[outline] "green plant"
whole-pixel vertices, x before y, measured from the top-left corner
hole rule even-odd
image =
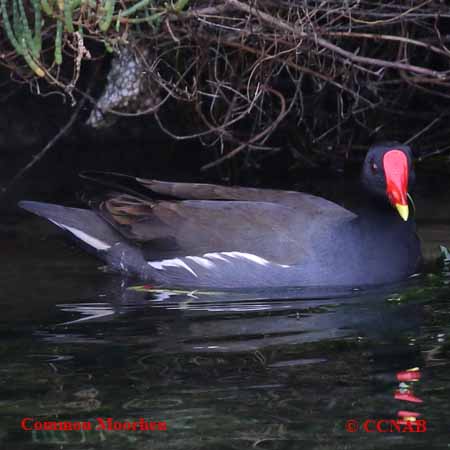
[[[129,27],[136,23],[146,22],[154,26],[163,15],[171,13],[179,13],[188,6],[190,0],[178,0],[174,5],[151,0],[130,1],[118,3],[114,0],[103,0],[99,2],[91,0],[0,0],[1,15],[3,19],[3,28],[8,39],[15,52],[22,57],[34,74],[40,77],[48,77],[54,81],[51,71],[54,63],[57,67],[63,63],[63,50],[67,41],[71,39],[71,35],[78,32],[82,37],[84,32],[93,39],[103,41],[107,48],[111,48],[111,43],[120,39],[123,33],[128,32]],[[43,56],[43,40],[47,43],[47,48],[53,46],[54,61],[47,61]],[[115,22],[116,27],[110,26]],[[13,53],[10,59],[14,59]]]

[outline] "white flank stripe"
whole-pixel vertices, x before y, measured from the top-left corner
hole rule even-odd
[[[271,262],[257,255],[241,252],[234,251],[232,252],[220,252],[203,254],[202,257],[196,256],[186,256],[181,258],[167,259],[159,261],[148,261],[148,264],[154,268],[160,270],[164,270],[168,267],[178,267],[186,269],[195,276],[199,277],[194,271],[183,259],[189,260],[207,269],[220,269],[216,263],[210,261],[206,258],[223,261],[229,264],[233,264],[232,258],[244,260],[263,266],[271,265],[276,267],[289,268],[289,265],[284,265]]]
[[[224,257],[222,253],[207,253],[203,255],[203,257],[213,259],[218,259],[227,262],[231,262],[225,258]]]
[[[178,258],[173,258],[175,259],[169,259],[158,261],[148,261],[148,264],[152,267],[159,270],[165,270],[166,267],[176,267],[183,268],[187,270],[195,276],[198,277],[198,276],[182,259]]]
[[[285,268],[289,268],[292,266],[282,264],[274,263],[263,258],[257,255],[243,252],[232,251],[234,252],[227,252],[207,253],[203,255],[203,257],[213,259],[218,259],[229,263],[233,262],[225,257],[232,258],[236,258],[245,259],[252,262],[262,266],[273,265],[279,267]]]
[[[101,240],[89,235],[81,230],[65,225],[59,223],[50,219],[49,220],[53,223],[63,229],[68,231],[81,240],[92,247],[98,250],[103,250],[103,251],[107,250],[111,248],[111,246],[105,242]]]
[[[212,262],[203,257],[193,256],[187,256],[186,259],[189,259],[193,261],[197,264],[205,268],[209,269],[213,269],[215,266],[216,265]]]
[[[224,255],[234,258],[237,258],[246,259],[260,265],[264,266],[269,264],[270,262],[267,260],[263,258],[253,254],[248,253],[238,252],[234,251],[236,252],[223,252]]]

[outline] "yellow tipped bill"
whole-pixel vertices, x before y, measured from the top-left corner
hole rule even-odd
[[[396,208],[399,214],[404,221],[407,221],[409,216],[409,210],[408,205],[396,204],[395,203],[395,208]]]

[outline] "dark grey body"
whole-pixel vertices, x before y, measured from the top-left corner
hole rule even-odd
[[[97,211],[84,210],[34,202],[21,202],[22,207],[48,219],[73,234],[94,249],[98,256],[114,268],[159,285],[198,288],[245,288],[295,286],[357,286],[386,283],[405,279],[419,269],[421,258],[420,244],[415,232],[414,219],[403,222],[394,209],[387,204],[370,208],[370,198],[366,210],[359,216],[325,199],[297,192],[225,187],[212,185],[173,183],[135,179],[150,191],[147,198],[118,195],[103,202]],[[152,193],[173,198],[166,200],[153,200]]]

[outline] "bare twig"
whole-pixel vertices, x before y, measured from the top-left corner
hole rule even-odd
[[[27,164],[17,172],[7,185],[0,190],[2,196],[6,194],[15,184],[18,181],[43,158],[54,145],[64,136],[68,133],[74,124],[78,117],[80,112],[84,106],[86,102],[86,98],[83,98],[78,104],[67,123],[63,126],[60,130],[44,147],[44,148],[31,159],[28,164]]]
[[[351,61],[383,67],[409,71],[415,73],[441,79],[448,77],[448,73],[427,69],[427,68],[399,62],[389,61],[360,56],[345,50],[334,44],[314,34],[308,33],[280,19],[263,12],[253,7],[236,0],[226,0],[229,4],[241,10],[259,17],[273,26],[297,35],[298,37],[312,40],[320,46],[336,53],[346,58]],[[431,0],[427,0],[426,4]]]
[[[409,144],[416,140],[419,137],[425,133],[429,130],[442,119],[444,115],[442,113],[440,116],[436,118],[432,121],[425,127],[418,132],[406,141],[405,140],[405,144]]]
[[[276,128],[278,124],[282,121],[286,113],[286,103],[284,98],[281,93],[273,89],[267,89],[278,97],[280,101],[280,112],[278,116],[272,124],[249,140],[249,141],[242,144],[222,157],[201,167],[202,171],[208,170],[221,164],[227,160],[234,157],[245,148],[252,143],[256,142],[262,138],[267,135]]]

